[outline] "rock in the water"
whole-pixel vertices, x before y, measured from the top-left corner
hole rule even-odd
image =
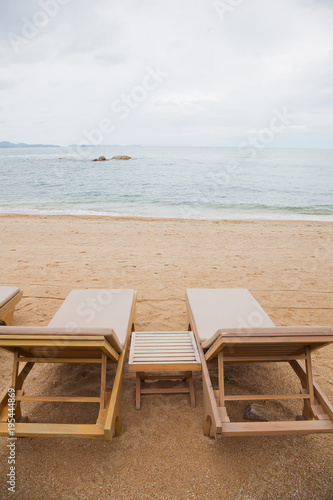
[[[123,155],[119,155],[121,156],[116,156],[112,157],[112,160],[128,160],[132,158],[129,156]]]
[[[105,156],[101,156],[97,159],[91,160],[94,161],[107,161],[106,157]]]
[[[264,407],[266,406],[256,403],[250,403],[246,408],[244,413],[243,418],[250,421],[257,421],[266,422],[271,420],[271,416],[269,411]]]

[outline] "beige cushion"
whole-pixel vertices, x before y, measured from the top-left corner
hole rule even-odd
[[[15,287],[0,287],[0,308],[4,306],[7,302],[20,292],[19,288]]]
[[[131,313],[135,296],[135,291],[128,289],[89,289],[85,290],[72,290],[47,327],[58,328],[65,328],[75,333],[75,329],[99,329],[104,328],[109,330],[113,329],[111,343],[118,352],[122,352],[126,338],[127,332],[130,326]]]
[[[190,309],[194,323],[195,328],[201,343],[204,348],[208,348],[220,335],[219,329],[238,329],[260,327],[272,327],[276,326],[248,290],[244,289],[187,289],[186,293],[188,305]]]
[[[67,328],[57,327],[41,327],[27,326],[29,327],[21,326],[2,326],[0,330],[0,337],[12,335],[16,337],[19,336],[64,336],[68,337],[75,336],[86,336],[93,337],[102,336],[108,338],[112,338],[115,334],[113,330],[109,328],[77,328],[73,330]]]

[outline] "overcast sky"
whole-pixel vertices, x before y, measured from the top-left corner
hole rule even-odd
[[[61,144],[85,143],[193,146],[237,146],[250,138],[266,137],[266,147],[296,147],[333,148],[333,1],[329,0],[17,0],[2,0],[0,6],[0,141]],[[262,131],[270,127],[277,110],[288,114],[288,120],[276,131],[264,135]]]

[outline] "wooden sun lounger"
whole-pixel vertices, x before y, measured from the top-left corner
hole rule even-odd
[[[313,381],[311,352],[333,342],[333,331],[328,327],[276,327],[268,316],[247,289],[187,289],[186,296],[189,328],[196,336],[202,363],[202,370],[204,401],[204,434],[214,437],[227,436],[292,434],[333,432],[333,407],[318,385]],[[301,388],[300,394],[226,395],[224,385],[224,363],[229,362],[288,362],[300,380]],[[303,399],[303,415],[294,421],[244,422],[230,422],[225,402],[236,401],[276,400],[277,399]],[[207,362],[218,357],[218,389],[214,390],[211,382]]]
[[[0,328],[0,347],[14,354],[11,388],[15,389],[16,395],[15,418],[15,437],[31,436],[46,437],[82,437],[111,439],[115,434],[119,436],[121,428],[121,394],[123,371],[131,334],[134,329],[134,318],[136,294],[133,290],[90,290],[73,290],[66,299],[47,327],[9,327],[5,326]],[[101,365],[101,375],[100,394],[95,397],[40,396],[24,395],[23,384],[35,363],[95,363]],[[31,423],[21,414],[21,403],[25,401],[44,402],[99,403],[99,411],[96,424]],[[8,390],[0,397],[0,436],[8,436]],[[117,363],[117,367],[112,392],[106,392],[106,371],[108,362]],[[78,380],[78,385],[82,382]]]
[[[0,326],[8,325],[12,322],[15,308],[18,303],[22,297],[22,292],[19,288],[13,287],[0,287]]]

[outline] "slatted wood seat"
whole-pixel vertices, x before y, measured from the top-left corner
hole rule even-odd
[[[204,421],[204,434],[216,437],[223,435],[267,435],[299,433],[333,432],[333,407],[323,392],[313,379],[311,352],[333,342],[333,331],[328,327],[276,327],[272,321],[247,289],[188,289],[186,295],[189,329],[192,329],[197,339],[202,365],[205,416]],[[301,389],[299,394],[225,395],[224,380],[224,365],[228,362],[288,362],[300,380]],[[279,399],[300,399],[304,402],[301,420],[289,422],[230,422],[226,406],[226,402],[237,401],[276,400]],[[213,389],[207,363],[214,358],[218,358],[218,389]]]
[[[192,372],[201,369],[201,363],[195,339],[192,332],[184,331],[186,332],[133,332],[132,336],[129,360],[129,370],[136,373],[136,408],[140,410],[141,404],[141,394],[151,394],[190,393],[190,398],[191,406],[195,407],[195,396]],[[179,379],[188,382],[188,387],[160,388],[143,388],[142,385],[146,380],[160,380],[163,379]],[[182,372],[181,374],[153,375],[146,374],[149,372]]]
[[[12,322],[15,309],[16,305],[18,304],[22,297],[23,292],[19,288],[15,287],[0,287],[0,326],[8,325]]]
[[[136,295],[134,290],[93,290],[74,290],[69,295],[47,327],[0,327],[0,347],[14,354],[11,388],[15,390],[16,395],[15,414],[15,436],[62,437],[82,437],[111,439],[115,434],[119,436],[121,428],[121,394],[123,371],[131,333],[134,328],[134,316]],[[23,388],[24,381],[36,363],[95,363],[101,366],[100,394],[94,397],[78,396],[43,396],[25,395]],[[69,403],[97,403],[99,408],[96,424],[30,423],[20,410],[23,401]],[[7,422],[9,409],[7,390],[0,399],[0,435],[8,437],[8,426]],[[117,369],[111,393],[106,391],[107,363],[117,363]]]

